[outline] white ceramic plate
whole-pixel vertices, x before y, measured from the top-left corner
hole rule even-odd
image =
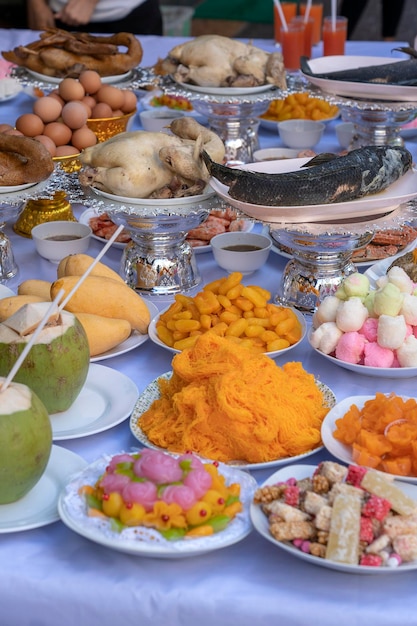
[[[89,221],[94,217],[98,217],[98,215],[94,209],[86,209],[80,216],[78,221],[89,226]],[[112,247],[121,249],[125,249],[126,243],[118,242],[113,242]],[[92,237],[98,241],[105,244],[107,240],[92,233]]]
[[[193,246],[191,243],[194,253],[196,254],[200,254],[210,252],[212,251],[211,245],[209,244],[201,246]],[[243,220],[243,222],[241,230],[241,232],[250,232],[253,230],[254,226],[254,222],[249,220]],[[242,221],[241,217],[238,217],[239,221]]]
[[[231,197],[228,192],[228,187],[214,178],[210,178],[210,185],[218,195],[232,205],[251,217],[267,222],[278,223],[302,223],[308,221],[326,221],[380,215],[384,209],[394,208],[417,195],[417,170],[410,170],[399,180],[390,185],[385,191],[349,202],[304,206],[266,206],[252,204],[237,200]],[[299,170],[310,158],[305,158],[281,160],[247,164],[239,168],[243,170],[278,174]]]
[[[109,193],[92,187],[91,191],[97,195],[118,202],[130,205],[139,205],[143,207],[174,207],[178,206],[182,207],[187,205],[196,204],[208,199],[213,195],[212,190],[200,195],[177,198],[164,199],[130,198]]]
[[[57,505],[59,494],[74,474],[84,469],[87,465],[86,461],[72,451],[53,445],[47,467],[42,477],[29,493],[17,502],[0,506],[0,533],[6,533],[23,531],[43,526],[59,520]]]
[[[45,75],[26,68],[26,71],[34,78],[40,81],[47,82],[54,84],[58,84],[64,79],[61,77],[57,77]],[[132,71],[127,72],[119,75],[114,75],[101,77],[101,82],[111,84],[123,81],[127,79],[132,75]]]
[[[131,413],[139,394],[137,387],[130,378],[114,369],[93,363],[90,366],[86,382],[81,392],[73,404],[68,410],[61,413],[51,414],[51,419],[54,441],[73,439],[92,435],[109,429],[125,420]]]
[[[366,401],[375,399],[375,395],[363,395],[359,396],[352,396],[344,399],[336,404],[329,412],[326,416],[322,424],[321,433],[323,443],[327,450],[336,458],[344,463],[348,464],[357,465],[352,457],[351,446],[346,445],[334,438],[333,433],[336,429],[336,421],[344,416],[348,411],[352,405],[356,405],[358,409],[362,409]],[[384,472],[390,477],[406,482],[417,484],[417,477],[401,476]],[[407,399],[404,395],[403,399]]]
[[[256,530],[266,539],[275,545],[294,556],[299,558],[311,564],[347,573],[358,574],[373,574],[377,575],[384,574],[394,574],[417,569],[417,561],[405,563],[396,568],[352,565],[343,564],[334,562],[305,553],[288,543],[278,541],[270,534],[266,515],[262,512],[259,506],[252,503],[250,510],[251,520]],[[281,469],[276,472],[265,481],[261,486],[271,485],[292,478],[299,480],[306,477],[311,477],[317,466],[307,465],[293,465]],[[411,497],[417,500],[417,487],[406,483],[397,484]]]
[[[91,358],[90,361],[92,363],[104,360],[118,356],[120,356],[138,347],[147,341],[149,337],[148,333],[144,334],[141,334],[136,331],[132,331],[131,335],[124,341],[112,349],[106,352]],[[152,319],[159,313],[159,309],[151,302],[147,300],[143,300],[150,312],[151,318]]]
[[[23,88],[21,84],[17,80],[13,78],[6,77],[0,79],[0,103],[8,101],[14,98],[21,92]]]
[[[256,481],[247,473],[225,466],[219,466],[221,473],[225,476],[228,483],[237,482],[241,485],[240,497],[243,504],[243,509],[224,530],[208,537],[174,541],[167,541],[157,532],[140,526],[125,529],[121,532],[113,532],[110,527],[110,521],[86,516],[85,500],[79,493],[79,487],[88,484],[93,485],[104,471],[110,460],[111,456],[105,456],[89,466],[69,484],[61,494],[58,505],[59,514],[63,522],[74,531],[92,541],[118,551],[134,555],[165,559],[190,557],[196,556],[232,545],[240,541],[249,534],[252,528],[249,516],[249,508],[256,486]]]
[[[298,346],[305,337],[307,330],[306,320],[303,314],[296,309],[292,309],[302,327],[302,335],[299,341],[295,344],[284,349],[276,351],[263,353],[270,358],[275,358],[282,355]],[[175,349],[162,342],[157,335],[156,326],[157,323],[161,314],[165,313],[169,307],[160,312],[152,319],[148,329],[149,338],[157,345],[173,353],[178,353],[180,350]]]
[[[371,98],[369,99],[396,101],[405,101],[409,102],[417,101],[417,87],[397,85],[390,85],[378,83],[363,83],[320,78],[308,75],[300,72],[308,81],[317,86],[326,93],[334,94],[346,97],[352,97],[362,99]],[[313,73],[325,73],[356,68],[372,66],[402,61],[405,59],[365,56],[343,55],[338,56],[327,56],[314,59],[307,61]]]
[[[130,419],[130,429],[135,438],[144,446],[150,448],[165,451],[165,449],[151,443],[145,434],[137,423],[138,418],[150,407],[155,400],[160,398],[160,394],[158,384],[158,379],[156,379],[147,386],[138,399]],[[321,446],[305,453],[296,456],[277,459],[272,461],[256,463],[232,462],[228,463],[228,467],[237,467],[241,469],[252,470],[273,468],[303,459],[312,455],[323,449]],[[322,392],[329,407],[335,406],[336,398],[332,391],[323,383],[316,381],[317,385]],[[160,378],[170,378],[171,372],[163,374]]]
[[[155,110],[169,112],[173,110],[182,112],[185,116],[192,117],[200,123],[207,123],[207,118],[195,111],[194,109],[190,110],[177,109],[166,106],[156,106],[151,103],[154,98],[162,95],[162,91],[149,91],[140,101],[142,107],[146,110]]]
[[[370,282],[370,286],[373,288],[377,288],[376,282],[378,279],[386,275],[388,269],[394,260],[413,250],[417,245],[417,240],[414,240],[400,252],[396,255],[387,258],[372,264],[365,273],[368,278]]]
[[[178,84],[185,89],[199,93],[210,95],[229,96],[251,95],[265,92],[274,88],[274,85],[268,84],[261,85],[254,87],[244,87],[240,88],[236,87],[205,87],[186,83],[178,82]]]
[[[406,367],[380,368],[367,366],[358,364],[354,364],[343,361],[333,356],[327,355],[315,348],[311,344],[311,337],[312,329],[310,329],[308,336],[308,340],[313,350],[333,364],[363,376],[370,376],[380,378],[409,378],[417,376],[417,367]]]
[[[264,119],[266,118],[259,117],[260,125],[267,130],[271,131],[272,132],[278,132],[277,126],[278,122],[278,120],[268,119]],[[325,123],[327,123],[336,120],[340,115],[340,110],[338,113],[333,116],[319,120],[318,121]]]
[[[31,183],[26,183],[21,185],[9,186],[0,186],[0,194],[18,192],[34,186],[38,183],[33,182]]]

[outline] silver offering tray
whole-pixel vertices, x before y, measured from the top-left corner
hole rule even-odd
[[[131,237],[131,241],[124,249],[121,262],[121,273],[127,284],[141,294],[153,296],[170,296],[188,291],[200,284],[201,280],[192,246],[186,240],[188,231],[200,225],[208,216],[210,210],[218,205],[218,201],[212,190],[200,195],[168,200],[148,200],[144,199],[114,200],[103,197],[95,189],[87,189],[82,203],[100,213],[106,212],[114,223],[125,226]]]
[[[390,209],[378,216],[359,219],[328,222],[297,224],[268,224],[270,235],[274,241],[288,249],[294,257],[286,264],[275,298],[276,302],[299,309],[305,313],[313,313],[321,300],[325,297],[334,293],[346,276],[357,271],[352,259],[353,253],[370,243],[376,231],[397,228],[416,217],[417,213],[417,204],[413,200],[394,209]]]

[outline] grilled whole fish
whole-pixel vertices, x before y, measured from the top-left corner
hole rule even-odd
[[[385,84],[404,86],[413,86],[417,85],[417,58],[413,58],[406,60],[378,65],[373,65],[324,73],[314,73],[310,67],[307,57],[302,57],[300,62],[302,71],[305,75],[323,79],[354,82]],[[398,48],[398,50],[405,52],[409,54],[417,55],[416,50],[409,48]]]
[[[412,155],[407,149],[400,147],[378,146],[367,146],[352,151],[345,156],[339,156],[331,154],[319,155],[306,163],[303,168],[292,172],[272,174],[232,168],[214,162],[204,150],[202,155],[210,175],[229,187],[229,195],[234,199],[251,204],[266,206],[299,206],[338,203],[349,201],[381,192],[405,174],[412,166]]]

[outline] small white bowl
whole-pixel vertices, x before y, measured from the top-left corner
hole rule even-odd
[[[228,272],[240,272],[244,275],[250,275],[264,265],[267,260],[272,244],[271,239],[264,235],[248,232],[230,232],[220,234],[213,237],[210,242],[214,257],[218,265]]]
[[[38,254],[44,258],[54,263],[58,263],[63,258],[71,254],[75,254],[84,253],[88,249],[92,233],[91,229],[88,225],[76,222],[68,221],[53,221],[40,224],[32,228],[31,235],[33,240]]]
[[[276,148],[271,148],[261,149],[254,151],[253,156],[255,162],[259,162],[272,160],[276,160],[298,158],[299,150],[295,149],[283,148]]]
[[[278,123],[278,132],[281,139],[287,147],[299,150],[313,148],[320,140],[324,131],[325,127],[324,123],[306,119],[291,119]]]
[[[354,124],[351,122],[342,122],[336,126],[335,130],[338,141],[341,147],[345,149],[349,148],[350,145],[353,139],[354,129]]]
[[[165,109],[163,110],[146,110],[139,113],[141,124],[144,130],[150,132],[169,132],[169,126],[174,119],[184,117],[184,112]]]

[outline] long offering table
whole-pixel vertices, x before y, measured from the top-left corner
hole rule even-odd
[[[393,570],[385,575],[357,576],[311,565],[273,546],[254,531],[241,542],[221,550],[190,558],[166,560],[128,555],[94,543],[78,535],[59,521],[37,529],[0,534],[0,625],[5,626],[110,626],[120,625],[219,626],[246,626],[280,624],[287,626],[333,626],[337,622],[340,626],[416,624],[416,573]],[[301,361],[305,369],[331,388],[339,401],[348,396],[393,391],[397,394],[415,395],[415,378],[392,379],[361,376],[331,364],[313,351],[305,339],[290,355],[290,360]],[[101,363],[126,375],[135,382],[140,393],[154,379],[171,369],[171,353],[148,341],[134,350]],[[92,463],[104,453],[112,454],[139,446],[126,421],[99,434],[56,442]],[[12,241],[20,274],[9,284],[14,290],[21,281],[31,278],[55,279],[56,267],[36,254],[32,240],[16,236],[9,223],[5,229]],[[287,260],[272,251],[263,269],[245,279],[246,284],[258,284],[275,294]],[[178,40],[143,36],[144,65],[150,65],[171,48]],[[22,94],[12,102],[0,104],[0,122],[13,123],[17,116],[31,108],[30,97]],[[394,44],[349,42],[346,49],[349,54],[368,54],[388,57]],[[225,274],[216,265],[210,252],[196,256],[204,284]],[[27,43],[36,37],[27,31],[0,31],[2,49],[7,50],[19,43]],[[318,150],[338,150],[333,123],[329,124]],[[120,267],[121,250],[113,247],[106,255],[105,262],[116,270]],[[261,146],[280,145],[277,136],[261,130]],[[259,484],[275,470],[269,469],[252,472]],[[315,464],[331,455],[319,451],[304,462]],[[103,246],[99,241],[92,240],[88,253],[95,257]],[[168,300],[156,300],[159,309],[167,306]],[[272,42],[255,42],[271,50]],[[78,217],[84,209],[77,205],[73,210]],[[279,366],[288,358],[284,355],[275,360]],[[411,141],[406,145],[416,154],[416,145]],[[322,50],[318,46],[314,56],[320,56]]]

